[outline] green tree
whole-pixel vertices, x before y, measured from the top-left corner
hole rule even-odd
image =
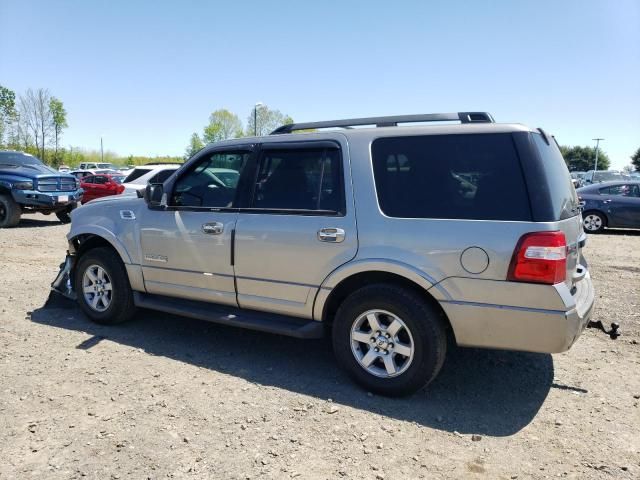
[[[274,130],[282,125],[294,123],[293,119],[288,115],[284,114],[278,110],[271,109],[266,105],[254,107],[248,116],[247,127],[245,132],[247,136],[254,136],[255,133],[258,136],[267,135]]]
[[[237,138],[242,136],[242,124],[237,115],[225,109],[220,109],[213,112],[209,118],[209,124],[205,126],[202,139],[205,144],[216,142],[232,138]]]
[[[53,127],[54,141],[54,151],[53,164],[58,165],[60,160],[58,155],[59,141],[61,137],[63,129],[68,127],[66,116],[67,113],[61,101],[55,97],[51,97],[49,104],[49,108],[51,112],[51,119]]]
[[[194,132],[191,137],[189,144],[186,149],[184,156],[185,160],[190,158],[196,153],[204,147],[204,144],[198,134]]]
[[[15,93],[9,89],[0,85],[0,145],[4,145],[4,136],[10,125],[16,120],[17,116],[15,97]]]
[[[640,172],[640,148],[638,148],[635,153],[631,156],[631,162],[634,167],[636,171]]]
[[[593,170],[595,165],[595,148],[586,146],[561,146],[560,149],[570,171],[584,171]],[[607,154],[601,149],[599,149],[598,156],[598,170],[607,170],[610,166],[610,160]]]

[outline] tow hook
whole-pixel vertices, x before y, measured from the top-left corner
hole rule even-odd
[[[594,328],[600,330],[606,334],[613,340],[617,339],[621,334],[619,331],[619,324],[614,322],[610,324],[611,328],[608,332],[600,320],[595,322],[591,321],[587,324],[587,328]]]

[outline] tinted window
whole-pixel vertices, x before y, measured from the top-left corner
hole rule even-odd
[[[96,184],[106,184],[108,181],[107,177],[103,176],[95,176],[94,179],[96,180],[94,180]]]
[[[152,170],[150,169],[140,168],[136,168],[125,178],[124,183],[127,183],[132,182],[145,174],[150,172]]]
[[[233,184],[227,184],[215,175],[221,169],[234,172],[239,176],[248,161],[250,154],[245,152],[237,153],[223,152],[206,155],[177,180],[175,184],[170,204],[174,206],[199,207],[232,207],[235,198],[237,182]]]
[[[628,196],[635,197],[639,196],[638,193],[638,185],[615,185],[613,186],[607,187],[599,189],[599,193],[602,195],[607,195]]]
[[[91,176],[86,176],[83,178],[83,182],[86,183],[92,184],[95,183],[95,177]]]
[[[534,141],[541,157],[542,165],[545,171],[546,180],[550,196],[551,205],[554,213],[555,219],[560,220],[580,214],[579,203],[568,169],[560,151],[556,143],[552,138],[548,145],[540,134],[533,134]]]
[[[342,211],[342,193],[341,170],[340,166],[341,158],[339,149],[296,149],[268,150],[263,153],[260,160],[253,200],[253,207],[258,208],[284,210],[318,210],[336,212]]]
[[[166,169],[168,170],[163,170],[158,173],[152,177],[149,181],[149,183],[164,183],[164,181],[168,179],[176,170],[174,169]]]
[[[419,218],[484,219],[529,221],[531,217],[528,197],[518,157],[510,134],[490,134],[484,135],[435,135],[376,139],[371,147],[376,187],[380,207],[385,214],[392,217]]]

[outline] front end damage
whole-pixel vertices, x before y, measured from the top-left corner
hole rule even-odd
[[[73,275],[76,259],[75,255],[68,252],[64,262],[60,266],[60,270],[51,285],[52,294],[56,293],[70,300],[76,300],[77,298],[73,283]]]

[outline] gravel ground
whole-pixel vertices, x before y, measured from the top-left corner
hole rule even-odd
[[[462,349],[451,350],[440,377],[427,390],[405,399],[387,399],[369,394],[354,386],[335,365],[327,341],[304,341],[240,330],[152,312],[141,312],[133,322],[113,328],[90,324],[75,307],[43,308],[51,282],[65,253],[67,228],[49,217],[32,215],[17,228],[0,232],[0,479],[43,478],[50,479],[279,478],[491,478],[640,478],[640,232],[620,231],[590,237],[585,251],[599,296],[594,319],[620,323],[624,335],[616,341],[589,329],[568,353],[553,355]]]

